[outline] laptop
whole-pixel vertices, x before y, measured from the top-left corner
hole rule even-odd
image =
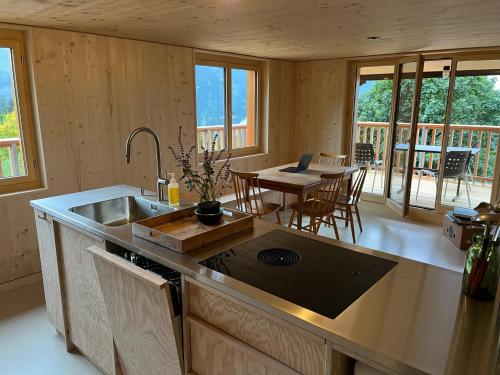
[[[308,169],[310,163],[313,157],[313,154],[306,154],[302,155],[297,166],[298,167],[289,167],[279,170],[282,172],[297,173]]]

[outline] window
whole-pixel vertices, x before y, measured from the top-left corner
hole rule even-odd
[[[27,77],[24,56],[23,33],[15,31],[6,30],[0,32],[0,193],[5,193],[30,189],[41,186],[36,159],[37,153],[35,146],[34,133],[30,109],[30,102],[28,98]]]
[[[260,131],[259,127],[260,117],[260,93],[261,65],[260,61],[238,59],[229,57],[204,54],[198,54],[196,58],[195,74],[196,96],[197,140],[198,152],[201,152],[201,147],[205,147],[216,140],[216,146],[218,150],[225,149],[238,156],[260,152]]]

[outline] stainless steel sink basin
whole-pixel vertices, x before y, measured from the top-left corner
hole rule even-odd
[[[70,208],[70,211],[102,224],[109,226],[118,226],[130,223],[146,218],[174,211],[175,209],[167,205],[138,197],[130,196],[125,196],[117,198]]]

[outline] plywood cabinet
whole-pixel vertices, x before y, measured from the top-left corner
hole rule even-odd
[[[186,277],[184,290],[186,358],[187,369],[199,375],[218,374],[221,366],[228,366],[227,374],[261,373],[265,374],[284,373],[295,373],[315,375],[322,374],[348,374],[349,372],[340,362],[344,360],[345,355],[331,351],[331,346],[322,338],[255,308],[239,300]],[[255,356],[259,364],[268,364],[257,368],[249,368],[250,364],[256,361]]]
[[[207,285],[184,276],[182,286],[183,306],[183,325],[179,319],[179,309],[173,307],[171,291],[167,281],[107,251],[105,240],[67,224],[56,221],[48,215],[35,211],[48,315],[50,321],[65,338],[68,349],[76,348],[106,374],[115,375],[137,374],[250,375],[302,374],[307,375],[344,375],[352,373],[348,357],[332,349],[332,345],[323,338]]]
[[[91,235],[83,233],[65,225],[59,225],[59,236],[63,274],[63,280],[65,287],[66,306],[69,324],[68,333],[72,344],[106,374],[115,374],[113,341],[109,321],[93,258],[86,249],[92,245],[104,247],[104,240]]]
[[[58,332],[66,338],[66,326],[64,317],[65,311],[63,308],[63,286],[60,280],[61,274],[60,260],[58,256],[58,240],[57,225],[51,216],[38,210],[35,210],[35,219],[42,273],[44,290],[48,319]]]
[[[190,372],[199,375],[233,374],[244,375],[276,375],[280,374],[295,375],[301,374],[286,366],[267,355],[257,350],[251,346],[192,316],[187,318],[189,323],[190,359]]]

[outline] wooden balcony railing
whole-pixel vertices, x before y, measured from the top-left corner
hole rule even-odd
[[[198,144],[198,151],[201,152],[201,146],[205,147],[213,142],[216,134],[218,135],[216,143],[216,149],[219,150],[223,148],[223,144],[225,139],[225,130],[224,125],[216,125],[214,126],[205,126],[197,128]],[[232,125],[232,148],[238,148],[247,147],[247,127],[246,123],[241,125]]]
[[[10,168],[10,174],[4,173],[2,166],[2,160],[0,160],[0,177],[9,177],[18,176],[22,174],[21,167],[19,161],[20,138],[5,138],[0,140],[0,150],[6,148],[8,149],[8,153]]]
[[[496,154],[496,146],[500,140],[500,126],[486,125],[464,125],[450,124],[450,137],[449,146],[460,147],[474,147],[482,150],[471,159],[471,167],[473,179],[481,181],[492,181],[494,173],[494,166]],[[389,123],[383,122],[357,122],[357,138],[359,142],[374,144],[376,159],[385,161],[387,148]],[[422,123],[418,124],[417,144],[428,145],[441,145],[444,124]],[[440,158],[439,154],[429,154],[417,153],[414,162],[415,166],[431,168],[439,168]],[[398,124],[397,135],[397,143],[404,143],[409,137],[410,124]],[[401,155],[397,154],[395,164],[398,169],[401,163]]]

